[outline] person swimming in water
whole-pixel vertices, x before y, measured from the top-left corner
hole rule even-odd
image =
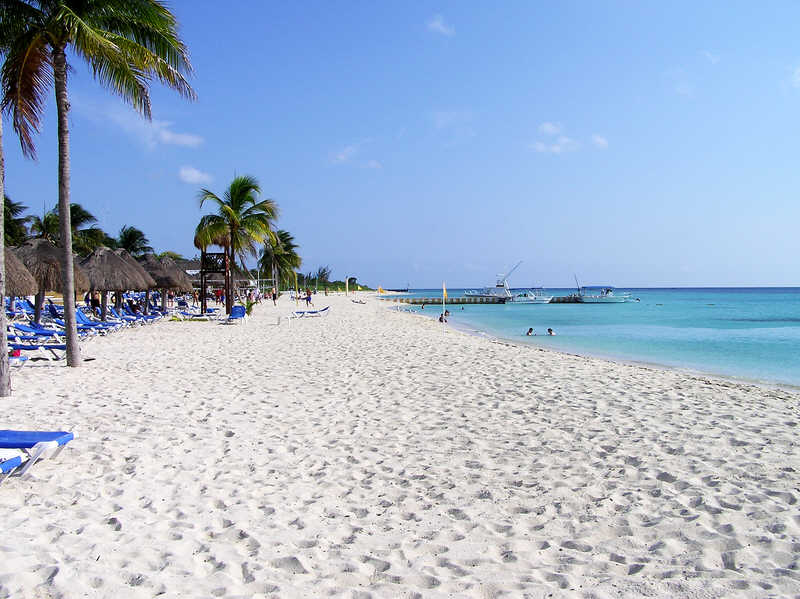
[[[534,334],[534,332],[533,328],[529,328],[526,334],[528,336],[530,336]]]
[[[551,336],[555,336],[555,333],[552,328],[548,328],[547,331],[547,335]]]

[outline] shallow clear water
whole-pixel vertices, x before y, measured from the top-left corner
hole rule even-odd
[[[800,288],[708,288],[704,289],[630,289],[631,295],[641,301],[618,304],[531,304],[481,305],[449,306],[452,324],[516,341],[578,353],[671,366],[771,383],[800,385]],[[441,289],[435,290],[415,290],[408,295],[441,297]],[[440,306],[427,306],[421,313],[437,317]],[[551,288],[548,293],[565,296],[575,290]],[[451,298],[463,295],[463,290],[447,290]],[[548,326],[556,332],[556,337],[543,336]],[[530,338],[524,334],[532,326],[538,335]]]

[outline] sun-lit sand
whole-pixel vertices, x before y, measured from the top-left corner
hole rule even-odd
[[[0,597],[321,597],[639,597],[791,596],[800,593],[800,461],[798,395],[666,371],[514,346],[456,332],[418,316],[395,312],[371,298],[361,306],[341,297],[317,297],[317,307],[331,305],[330,317],[275,324],[291,307],[286,297],[278,308],[263,304],[243,327],[172,321],[85,343],[85,355],[97,358],[79,369],[34,364],[14,373],[14,397],[3,402],[3,428],[72,429],[77,437],[58,458],[37,464],[30,479],[11,478],[0,488]]]

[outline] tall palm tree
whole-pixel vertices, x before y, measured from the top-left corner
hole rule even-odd
[[[21,216],[28,208],[20,202],[15,202],[5,195],[4,200],[4,219],[3,223],[4,227],[5,244],[11,246],[19,245],[24,242],[28,234],[27,223],[31,221],[31,216]]]
[[[2,68],[2,108],[10,114],[24,153],[35,158],[34,133],[39,131],[48,91],[54,85],[57,111],[59,160],[59,211],[64,279],[64,308],[67,333],[67,365],[78,366],[81,362],[75,319],[74,286],[72,262],[72,226],[70,220],[69,102],[67,84],[67,49],[88,63],[95,78],[130,104],[146,118],[152,118],[148,84],[154,78],[188,98],[194,98],[194,92],[185,78],[191,69],[186,48],[178,36],[176,19],[160,0],[0,0],[0,48],[7,48],[6,59]]]
[[[138,257],[148,253],[153,253],[153,248],[149,245],[149,241],[145,234],[137,228],[132,226],[123,226],[116,241],[116,247],[126,249],[133,257]]]
[[[289,280],[293,272],[302,265],[302,260],[297,251],[299,247],[294,241],[293,236],[287,231],[282,229],[275,232],[274,238],[266,239],[259,262],[259,269],[271,272],[277,288],[281,287],[279,282]]]
[[[230,271],[238,256],[246,272],[245,259],[247,255],[256,255],[256,244],[274,238],[272,223],[278,216],[278,208],[275,202],[269,199],[259,200],[260,187],[256,179],[250,176],[237,176],[233,180],[221,198],[207,189],[202,189],[198,196],[201,208],[208,201],[217,207],[217,213],[204,215],[196,228],[195,242],[202,250],[213,244],[223,247],[225,253],[226,311],[230,312],[232,301],[230,285]]]

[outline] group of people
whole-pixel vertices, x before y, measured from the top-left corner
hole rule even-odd
[[[529,328],[526,334],[528,336],[537,336],[533,328]],[[546,335],[551,336],[555,336],[555,333],[552,328],[547,328],[546,333]]]

